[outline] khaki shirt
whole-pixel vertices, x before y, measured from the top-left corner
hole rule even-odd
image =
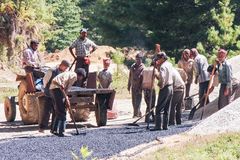
[[[174,84],[173,83],[172,73],[173,67],[171,63],[167,61],[166,61],[160,66],[159,71],[159,82],[158,84],[161,90],[163,88],[166,86]]]
[[[185,84],[187,84],[188,77],[186,72],[184,72],[186,71],[181,68],[176,68],[176,69],[179,73],[181,77]]]
[[[66,71],[68,72],[64,72],[56,76],[52,81],[51,86],[50,84],[50,89],[60,88],[62,85],[64,88],[66,92],[75,82],[76,80],[77,82],[77,75],[76,73],[71,71]]]
[[[173,91],[179,91],[180,89],[180,91],[185,89],[185,84],[182,78],[181,77],[179,72],[178,72],[174,67],[172,71],[173,83]]]
[[[194,63],[194,60],[190,59],[187,61],[184,60],[184,59],[180,59],[182,60],[179,60],[178,64],[178,68],[181,68],[186,72],[187,76],[187,84],[191,84],[193,80]]]
[[[104,69],[101,71],[100,71],[97,78],[98,78],[99,82],[100,83],[98,88],[110,88],[110,84],[112,83],[112,75],[108,70]]]

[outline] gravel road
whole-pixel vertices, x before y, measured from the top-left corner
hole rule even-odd
[[[130,159],[135,155],[152,146],[157,137],[165,137],[182,133],[190,129],[194,123],[184,120],[183,125],[170,127],[168,131],[159,131],[151,132],[146,129],[146,124],[141,121],[139,122],[140,126],[138,127],[130,126],[126,125],[136,120],[131,118],[132,114],[131,104],[129,99],[124,100],[117,100],[119,118],[114,120],[109,120],[107,126],[99,128],[95,127],[96,125],[93,113],[92,117],[88,123],[78,123],[80,133],[86,133],[86,135],[81,135],[75,136],[71,134],[76,132],[75,131],[72,124],[68,124],[66,132],[71,136],[61,138],[51,135],[48,130],[44,133],[38,133],[37,129],[37,125],[33,125],[23,126],[20,120],[19,113],[17,113],[17,121],[12,123],[5,122],[5,119],[2,104],[0,107],[0,146],[1,150],[0,155],[1,159],[22,160],[38,160],[45,159],[43,160],[62,159],[72,159],[71,152],[79,153],[80,146],[86,145],[89,149],[93,151],[93,157],[96,157],[100,159],[109,159],[112,157],[119,157],[116,159]],[[146,106],[143,102],[142,112],[144,111]],[[89,128],[83,128],[83,124]],[[132,148],[135,150],[127,151]]]

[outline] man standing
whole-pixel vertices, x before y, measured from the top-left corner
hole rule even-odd
[[[69,48],[69,50],[71,54],[74,58],[76,61],[75,70],[75,72],[77,68],[84,68],[86,72],[86,77],[82,80],[82,84],[80,84],[81,88],[82,86],[86,86],[87,78],[88,77],[90,61],[88,56],[93,52],[96,50],[97,46],[94,42],[87,38],[87,29],[83,28],[80,31],[80,37],[75,40]],[[73,48],[75,48],[75,55],[73,52]]]
[[[158,76],[157,74],[157,79],[159,79],[159,83],[158,84],[160,88],[159,93],[156,109],[155,114],[156,112],[155,119],[155,127],[154,129],[150,129],[150,131],[155,131],[163,129],[166,130],[168,129],[168,118],[169,106],[170,108],[173,92],[173,79],[172,72],[173,68],[171,63],[167,61],[168,57],[167,56],[164,52],[160,52],[162,53],[156,55],[155,62],[157,68],[159,72]],[[163,125],[161,128],[161,113],[162,109],[164,111],[163,120]]]
[[[183,102],[184,93],[185,89],[185,84],[182,78],[181,77],[179,72],[178,72],[174,67],[172,71],[173,81],[173,96],[171,104],[170,114],[169,121],[169,125],[175,125],[175,121],[176,119],[176,124],[179,125],[181,124],[181,109]]]
[[[218,52],[217,56],[218,60],[218,66],[217,64],[218,71],[218,75],[219,83],[221,84],[219,94],[218,108],[221,109],[225,106],[229,104],[231,102],[232,88],[232,79],[233,81],[232,67],[230,63],[226,60],[227,55],[227,51],[223,49],[220,49]]]
[[[136,56],[135,63],[131,66],[129,74],[128,85],[128,89],[129,93],[131,88],[131,91],[132,98],[133,112],[133,118],[136,117],[141,117],[141,113],[140,108],[142,97],[142,78],[143,80],[142,74],[144,67],[144,63],[143,65],[142,60],[143,56],[142,53],[138,53]]]
[[[103,58],[103,65],[104,69],[101,71],[99,73],[97,77],[99,82],[99,87],[97,88],[110,88],[110,86],[112,82],[112,75],[109,71],[108,69],[110,65],[110,60],[109,58],[105,58],[104,60]]]
[[[185,89],[186,87],[186,92],[184,93],[186,93],[185,97],[189,97],[189,94],[191,86],[193,79],[193,74],[194,66],[193,68],[194,60],[190,58],[190,53],[191,53],[189,49],[185,49],[182,54],[182,56],[178,63],[178,68],[181,68],[186,72],[187,76],[187,81],[185,87],[186,85]]]
[[[36,69],[40,67],[41,67],[41,59],[37,50],[38,48],[39,42],[36,40],[31,40],[30,45],[30,47],[24,50],[22,60],[22,64],[24,69],[26,73],[33,73],[34,78],[40,78],[44,76],[44,74],[38,70]]]
[[[39,97],[39,104],[41,104],[43,105],[39,107],[44,107],[40,110],[42,111],[39,116],[39,132],[44,132],[44,128],[45,130],[48,126],[48,122],[50,117],[51,111],[52,113],[51,130],[52,133],[53,131],[53,123],[55,116],[54,109],[52,101],[50,94],[49,88],[54,77],[55,77],[59,74],[66,71],[70,65],[70,64],[68,61],[64,60],[63,59],[59,66],[55,67],[57,68],[49,69],[43,78],[43,85],[45,96]]]
[[[62,137],[64,136],[63,132],[65,131],[66,117],[66,110],[65,106],[66,104],[70,104],[68,97],[65,97],[65,93],[63,92],[67,92],[70,87],[76,82],[74,81],[79,81],[85,78],[86,74],[85,70],[81,68],[77,68],[75,72],[67,71],[69,72],[64,72],[58,75],[55,78],[54,77],[50,86],[50,94],[52,98],[54,103],[55,117],[53,124],[52,131],[52,133],[60,137]]]
[[[197,49],[196,48],[192,48],[191,51],[191,56],[193,57],[194,61],[194,68],[196,76],[195,79],[195,83],[196,85],[199,81],[199,95],[200,107],[204,106],[205,98],[204,97],[207,92],[208,87],[210,78],[209,72],[208,74],[207,70],[208,66],[208,62],[206,57],[198,53]],[[209,103],[209,97],[207,97],[206,105],[207,104]]]

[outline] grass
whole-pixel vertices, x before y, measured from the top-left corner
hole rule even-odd
[[[128,81],[128,74],[124,72],[124,71],[119,68],[118,71],[113,74],[113,78],[112,87],[115,88],[116,92],[116,98],[131,98],[131,94],[129,93],[127,89]]]
[[[187,144],[184,145],[174,146],[174,148],[169,148],[167,147],[160,150],[154,153],[155,154],[148,155],[141,160],[150,160],[148,159],[155,160],[239,160],[240,158],[240,133],[229,133],[223,135],[207,138],[201,138],[195,139]]]
[[[17,96],[18,92],[18,89],[16,88],[0,87],[0,103],[3,103],[4,102],[4,98],[8,96]]]

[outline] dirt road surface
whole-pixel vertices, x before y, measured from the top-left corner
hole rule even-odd
[[[17,113],[16,121],[10,123],[6,122],[4,114],[3,104],[0,105],[0,146],[1,150],[0,155],[3,159],[57,159],[72,159],[71,152],[79,153],[80,146],[87,145],[89,149],[93,151],[93,156],[102,159],[130,159],[135,159],[134,157],[142,153],[143,151],[160,144],[156,139],[158,137],[168,137],[172,135],[176,135],[182,133],[191,128],[192,122],[185,121],[183,125],[170,127],[168,131],[162,131],[150,132],[146,129],[146,125],[141,119],[139,127],[128,126],[127,124],[132,122],[137,119],[132,119],[131,99],[122,99],[120,100],[116,100],[115,104],[117,107],[119,117],[113,120],[109,120],[107,126],[103,127],[96,127],[95,118],[94,113],[91,113],[90,120],[84,123],[77,123],[80,133],[86,133],[86,135],[80,135],[76,136],[72,135],[75,131],[73,124],[69,122],[70,118],[68,116],[68,122],[66,132],[69,136],[61,138],[51,135],[47,129],[44,133],[38,133],[38,125],[23,125],[18,110]],[[144,102],[142,102],[142,113],[144,113],[146,106]],[[154,126],[152,123],[150,126]]]

